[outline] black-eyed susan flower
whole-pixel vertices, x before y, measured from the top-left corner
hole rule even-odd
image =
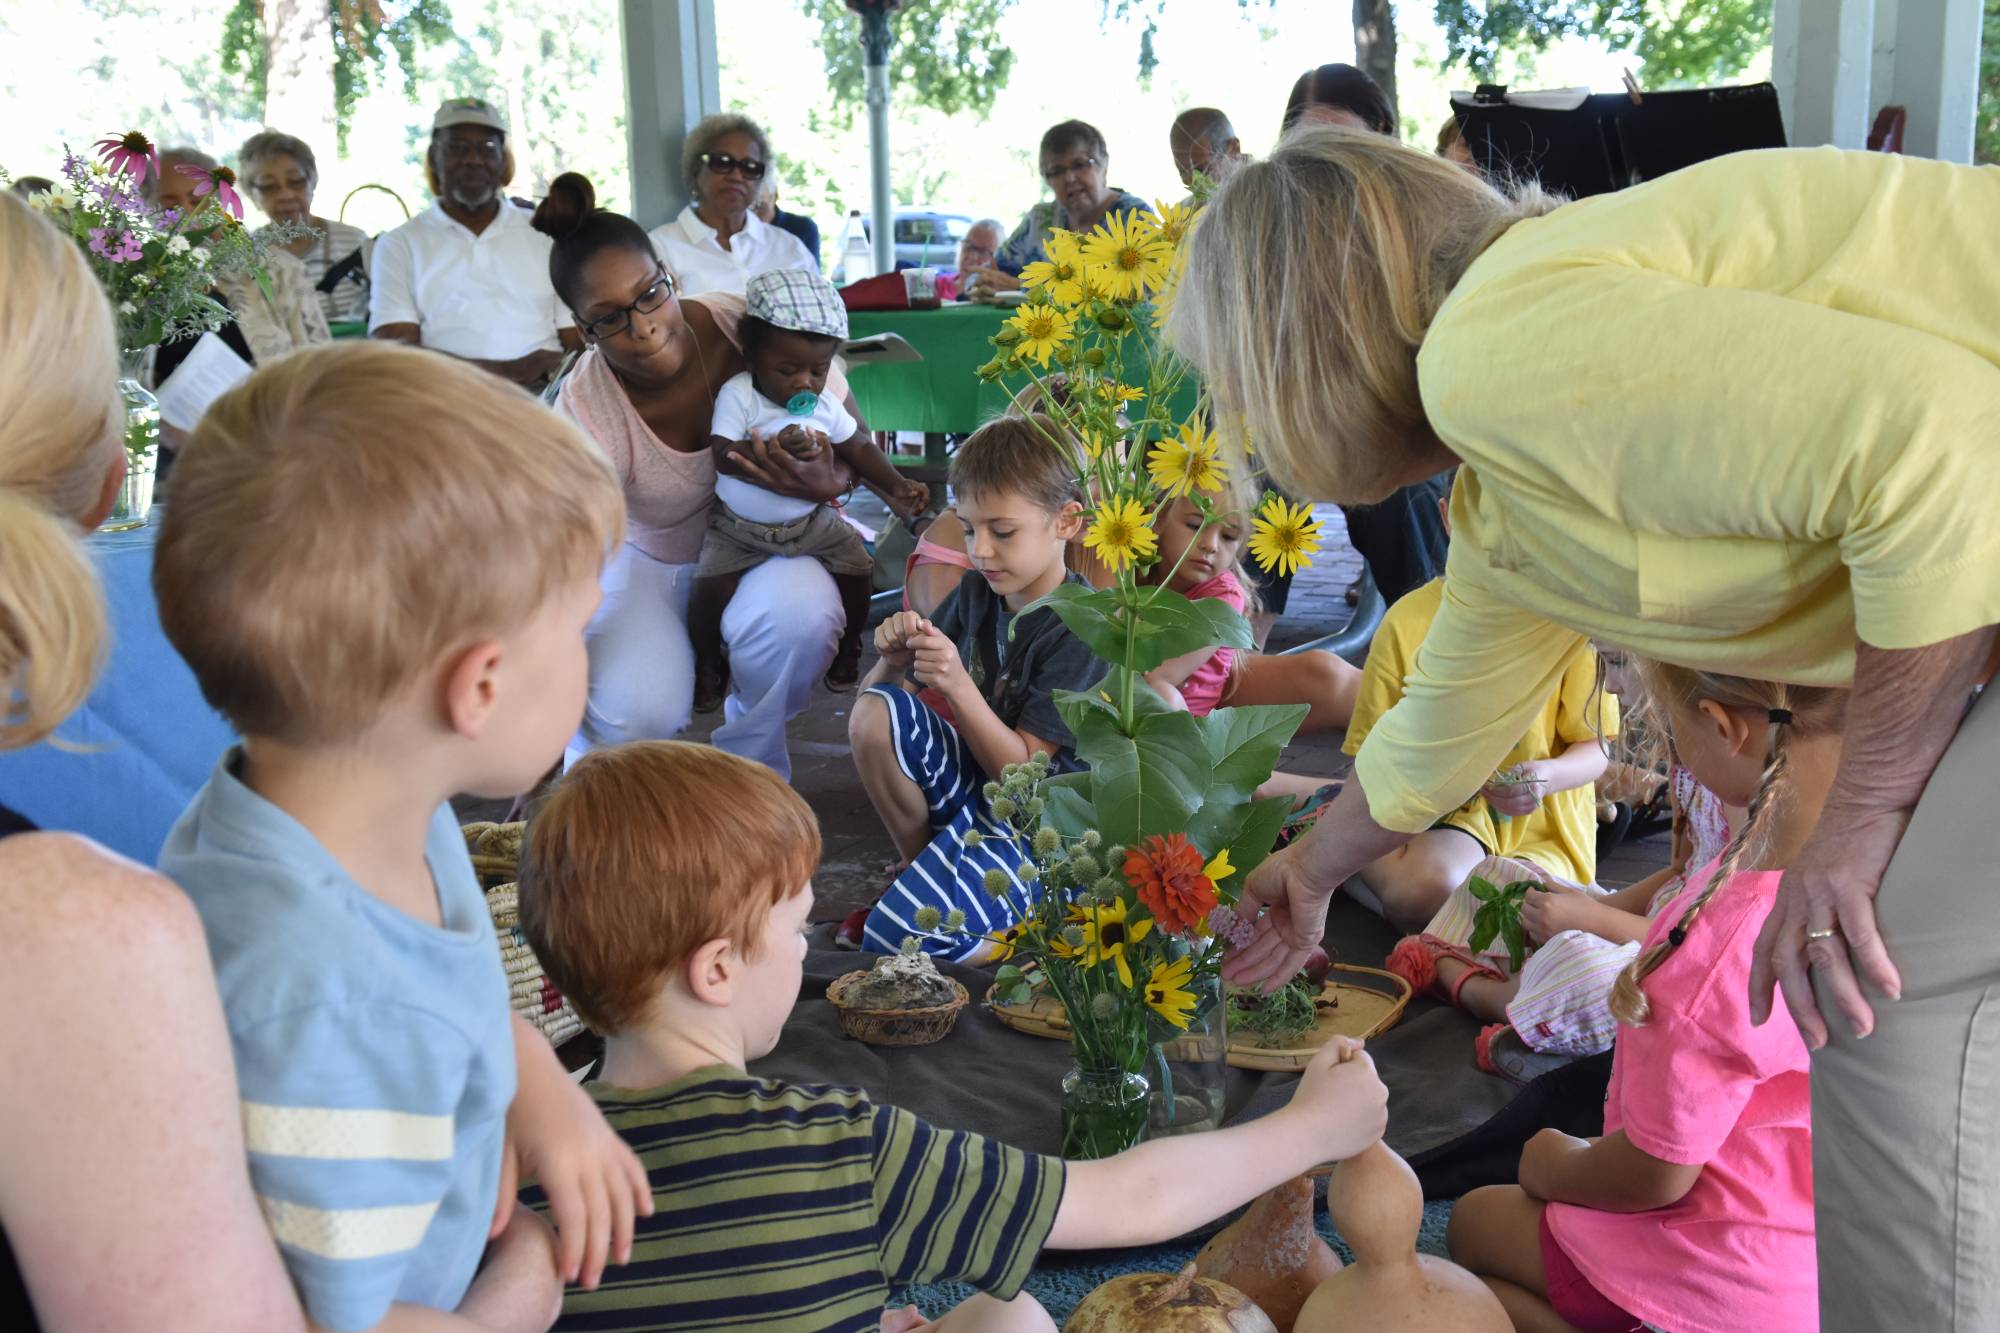
[[[1083,919],[1078,923],[1082,935],[1077,954],[1085,967],[1094,967],[1108,962],[1114,965],[1122,983],[1130,989],[1135,982],[1126,951],[1151,933],[1155,923],[1149,916],[1128,920],[1128,905],[1121,900],[1113,904],[1094,907],[1082,914]]]
[[[1302,503],[1292,507],[1280,496],[1273,494],[1266,498],[1255,519],[1249,544],[1252,555],[1262,569],[1289,575],[1299,568],[1312,565],[1311,555],[1321,549],[1320,524],[1312,518],[1310,505]]]
[[[1114,499],[1098,506],[1092,523],[1085,537],[1085,545],[1112,569],[1116,571],[1151,556],[1157,548],[1157,538],[1143,506],[1136,500],[1128,499],[1121,502]]]
[[[1192,959],[1183,957],[1169,962],[1158,964],[1152,970],[1144,989],[1145,1004],[1165,1021],[1177,1029],[1187,1029],[1197,1002],[1189,987],[1192,975]]]

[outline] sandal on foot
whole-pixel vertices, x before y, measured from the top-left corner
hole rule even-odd
[[[1496,1076],[1504,1076],[1493,1060],[1492,1049],[1494,1042],[1511,1030],[1511,1025],[1505,1021],[1484,1026],[1475,1040],[1474,1050],[1476,1064],[1483,1072]]]
[[[1505,974],[1480,960],[1463,946],[1452,944],[1432,935],[1405,936],[1392,950],[1383,967],[1411,984],[1412,991],[1457,1007],[1459,994],[1466,982],[1475,976],[1484,976],[1494,980],[1505,980]],[[1439,957],[1452,957],[1469,968],[1447,992],[1440,984],[1436,964]]]
[[[866,922],[872,908],[858,908],[840,922],[833,935],[834,947],[845,950],[858,951],[862,949]]]

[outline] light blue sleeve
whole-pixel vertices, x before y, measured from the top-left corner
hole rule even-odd
[[[427,1010],[371,999],[350,1004],[323,1004],[270,1019],[233,1036],[252,1184],[311,1318],[332,1330],[364,1330],[383,1319],[456,1176],[454,1121],[469,1075],[473,1045],[458,1029]]]

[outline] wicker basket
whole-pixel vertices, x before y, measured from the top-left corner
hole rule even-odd
[[[516,879],[523,824],[473,823],[462,828],[471,858],[485,892],[508,982],[511,1006],[558,1047],[584,1030],[584,1024],[572,1006],[549,981],[520,929]]]
[[[852,986],[870,975],[867,970],[858,970],[839,977],[827,988],[826,997],[838,1013],[843,1030],[849,1038],[880,1046],[921,1046],[939,1041],[951,1031],[961,1011],[970,1000],[964,985],[950,978],[956,997],[947,1004],[920,1009],[888,1010],[853,1008],[844,1003],[843,997]]]

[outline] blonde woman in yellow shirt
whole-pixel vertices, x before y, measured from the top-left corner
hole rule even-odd
[[[1402,846],[1486,782],[1586,637],[1699,670],[1853,690],[1837,782],[1756,944],[1752,1012],[1765,1018],[1778,990],[1812,1048],[1823,1326],[1829,1330],[1983,1327],[2000,1301],[2000,897],[2000,826],[1987,795],[2000,775],[2000,706],[1967,706],[2000,616],[2000,171],[1825,149],[1738,154],[1561,209],[1531,190],[1510,199],[1444,161],[1376,136],[1325,128],[1299,132],[1223,185],[1193,239],[1170,334],[1255,441],[1279,483],[1317,499],[1361,504],[1460,463],[1442,604],[1403,697],[1368,736],[1352,782],[1309,836],[1258,867],[1244,891],[1271,909],[1229,972],[1238,981],[1279,978],[1319,939],[1329,897],[1357,869]]]

